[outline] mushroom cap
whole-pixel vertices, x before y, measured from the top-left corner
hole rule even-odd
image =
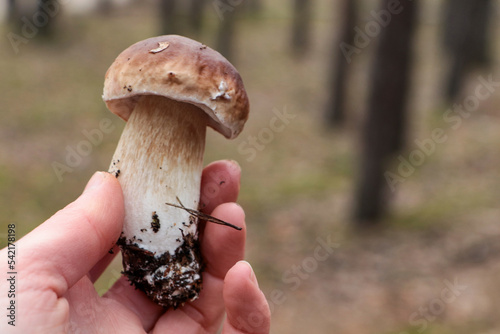
[[[209,116],[208,125],[228,138],[234,138],[241,132],[248,117],[249,109],[249,102],[241,77],[233,65],[218,52],[200,43],[185,37],[174,35],[165,35],[144,40],[132,45],[121,53],[107,71],[104,84],[103,99],[110,111],[127,121],[141,95],[157,95],[198,106]]]

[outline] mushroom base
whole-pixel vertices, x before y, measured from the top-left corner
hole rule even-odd
[[[192,301],[197,299],[202,287],[202,276],[201,278],[202,264],[199,243],[197,235],[188,234],[184,236],[184,242],[176,249],[174,255],[167,252],[158,256],[147,250],[140,248],[137,244],[128,242],[125,237],[121,237],[117,242],[121,249],[123,259],[124,273],[132,284],[138,289],[146,293],[149,298],[156,303],[165,308],[173,307],[175,309],[188,301]]]

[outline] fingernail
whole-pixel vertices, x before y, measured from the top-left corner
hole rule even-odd
[[[248,266],[249,270],[249,278],[253,284],[254,283],[258,288],[259,286],[259,285],[255,274],[252,267],[249,262],[243,260],[239,262],[246,264]]]
[[[235,165],[236,167],[241,168],[240,164],[235,160],[229,159],[227,161]]]
[[[100,186],[103,182],[105,177],[106,177],[106,173],[102,172],[96,172],[91,178],[88,182],[84,190],[84,193],[92,189],[94,189]]]
[[[241,172],[241,167],[237,161],[235,160],[227,160],[231,166],[230,169],[235,171],[237,172]]]

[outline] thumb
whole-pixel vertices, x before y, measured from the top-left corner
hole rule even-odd
[[[87,273],[99,259],[103,257],[114,244],[119,237],[122,226],[124,213],[122,192],[118,181],[110,173],[98,172],[92,177],[83,193],[78,199],[61,210],[23,238],[19,240],[18,245],[20,250],[18,259],[19,267],[30,267],[30,272],[34,272],[40,275],[48,275],[44,278],[65,278],[61,282],[65,282],[64,286],[54,287],[57,293],[61,295]],[[36,281],[45,282],[42,277]]]

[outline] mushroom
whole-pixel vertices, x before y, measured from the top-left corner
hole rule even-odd
[[[248,117],[249,104],[242,80],[236,69],[219,53],[198,42],[177,35],[167,35],[144,40],[129,47],[121,53],[107,71],[104,86],[103,98],[109,110],[127,122],[116,149],[109,169],[118,179],[122,188],[125,204],[125,219],[122,233],[118,241],[122,252],[124,273],[135,287],[145,292],[150,299],[162,306],[176,308],[186,302],[197,298],[202,286],[201,271],[203,266],[199,248],[196,212],[200,205],[200,186],[207,125],[230,139],[235,138],[241,131]]]

